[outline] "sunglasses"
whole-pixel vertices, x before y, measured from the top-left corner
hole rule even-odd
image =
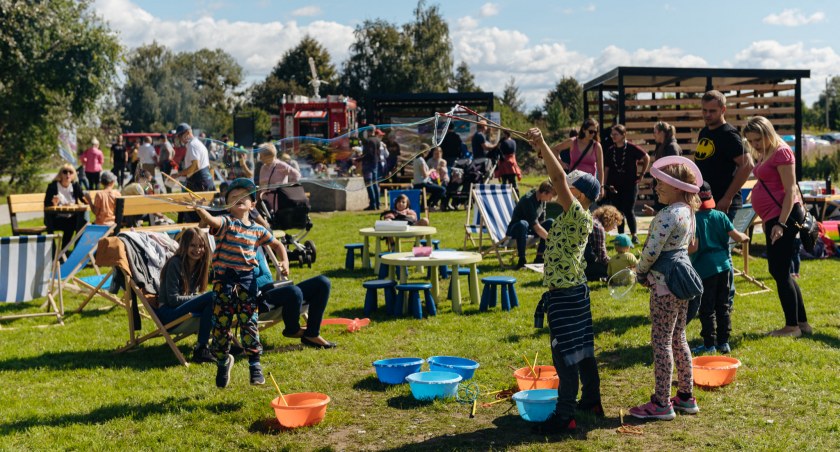
[[[595,135],[597,132],[597,130],[588,130],[588,133],[591,135]]]
[[[74,174],[74,171],[64,169],[66,170],[62,170],[61,173],[64,174],[70,175]]]

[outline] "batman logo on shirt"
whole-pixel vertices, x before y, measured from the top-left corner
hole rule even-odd
[[[715,151],[715,147],[714,143],[711,139],[707,138],[702,138],[698,143],[695,154],[695,160],[704,160],[710,158],[714,155]]]

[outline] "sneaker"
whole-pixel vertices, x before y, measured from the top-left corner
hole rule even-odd
[[[729,344],[728,343],[724,343],[717,346],[717,351],[722,354],[727,354],[731,353],[731,348]]]
[[[225,388],[229,384],[231,372],[234,364],[234,358],[232,355],[228,354],[224,360],[218,365],[216,379],[216,383],[217,387],[221,388]]]
[[[707,347],[703,345],[693,348],[691,351],[693,355],[711,354],[716,352],[717,350],[715,346],[711,346]]]
[[[675,411],[679,411],[686,414],[696,414],[699,412],[699,408],[694,397],[687,400],[682,400],[678,395],[670,399],[672,406]]]
[[[257,364],[249,366],[250,374],[250,385],[262,385],[266,383],[266,381],[263,375],[261,366],[258,362]]]
[[[544,257],[541,255],[537,255],[539,256],[536,256],[532,263],[537,264],[544,264]]]
[[[577,411],[586,413],[590,413],[597,417],[601,418],[605,418],[605,413],[602,404],[598,403],[594,405],[583,405],[580,403],[578,403],[576,409]]]
[[[630,409],[629,414],[637,418],[644,419],[673,420],[676,416],[673,407],[670,402],[670,400],[666,406],[661,406],[653,401],[651,397],[651,401],[647,403]]]
[[[207,346],[199,346],[194,349],[191,361],[195,363],[214,363],[218,361],[217,359],[209,349]]]
[[[532,427],[532,433],[543,435],[572,434],[576,432],[576,422],[574,418],[564,417],[557,415],[555,411],[546,421],[539,423]]]

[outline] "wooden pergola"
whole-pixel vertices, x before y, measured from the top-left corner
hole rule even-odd
[[[705,126],[701,113],[700,98],[706,91],[715,89],[727,96],[725,121],[740,129],[751,116],[761,115],[771,120],[780,135],[794,135],[797,158],[797,178],[801,178],[802,120],[801,97],[801,78],[810,78],[810,70],[790,69],[666,68],[662,67],[618,67],[584,84],[584,117],[594,116],[601,124],[605,138],[611,125],[624,124],[628,131],[627,139],[649,151],[654,150],[652,127],[659,120],[675,125],[677,141],[686,153],[696,150],[698,132]]]

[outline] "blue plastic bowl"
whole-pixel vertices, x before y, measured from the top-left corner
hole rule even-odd
[[[411,357],[407,358],[395,358],[378,360],[373,363],[378,378],[382,383],[391,384],[400,384],[404,383],[407,376],[419,372],[424,361],[422,358],[416,358]]]
[[[558,394],[557,389],[534,389],[517,392],[512,397],[516,404],[520,416],[525,420],[531,422],[542,422],[548,419],[556,407]]]
[[[476,369],[480,366],[478,362],[465,358],[450,356],[433,356],[427,359],[431,371],[455,372],[462,376],[464,380],[468,380],[473,377]]]
[[[414,373],[406,377],[406,381],[408,381],[413,395],[417,400],[432,400],[436,398],[451,398],[456,396],[459,384],[462,379],[461,375],[453,372],[430,371]]]

